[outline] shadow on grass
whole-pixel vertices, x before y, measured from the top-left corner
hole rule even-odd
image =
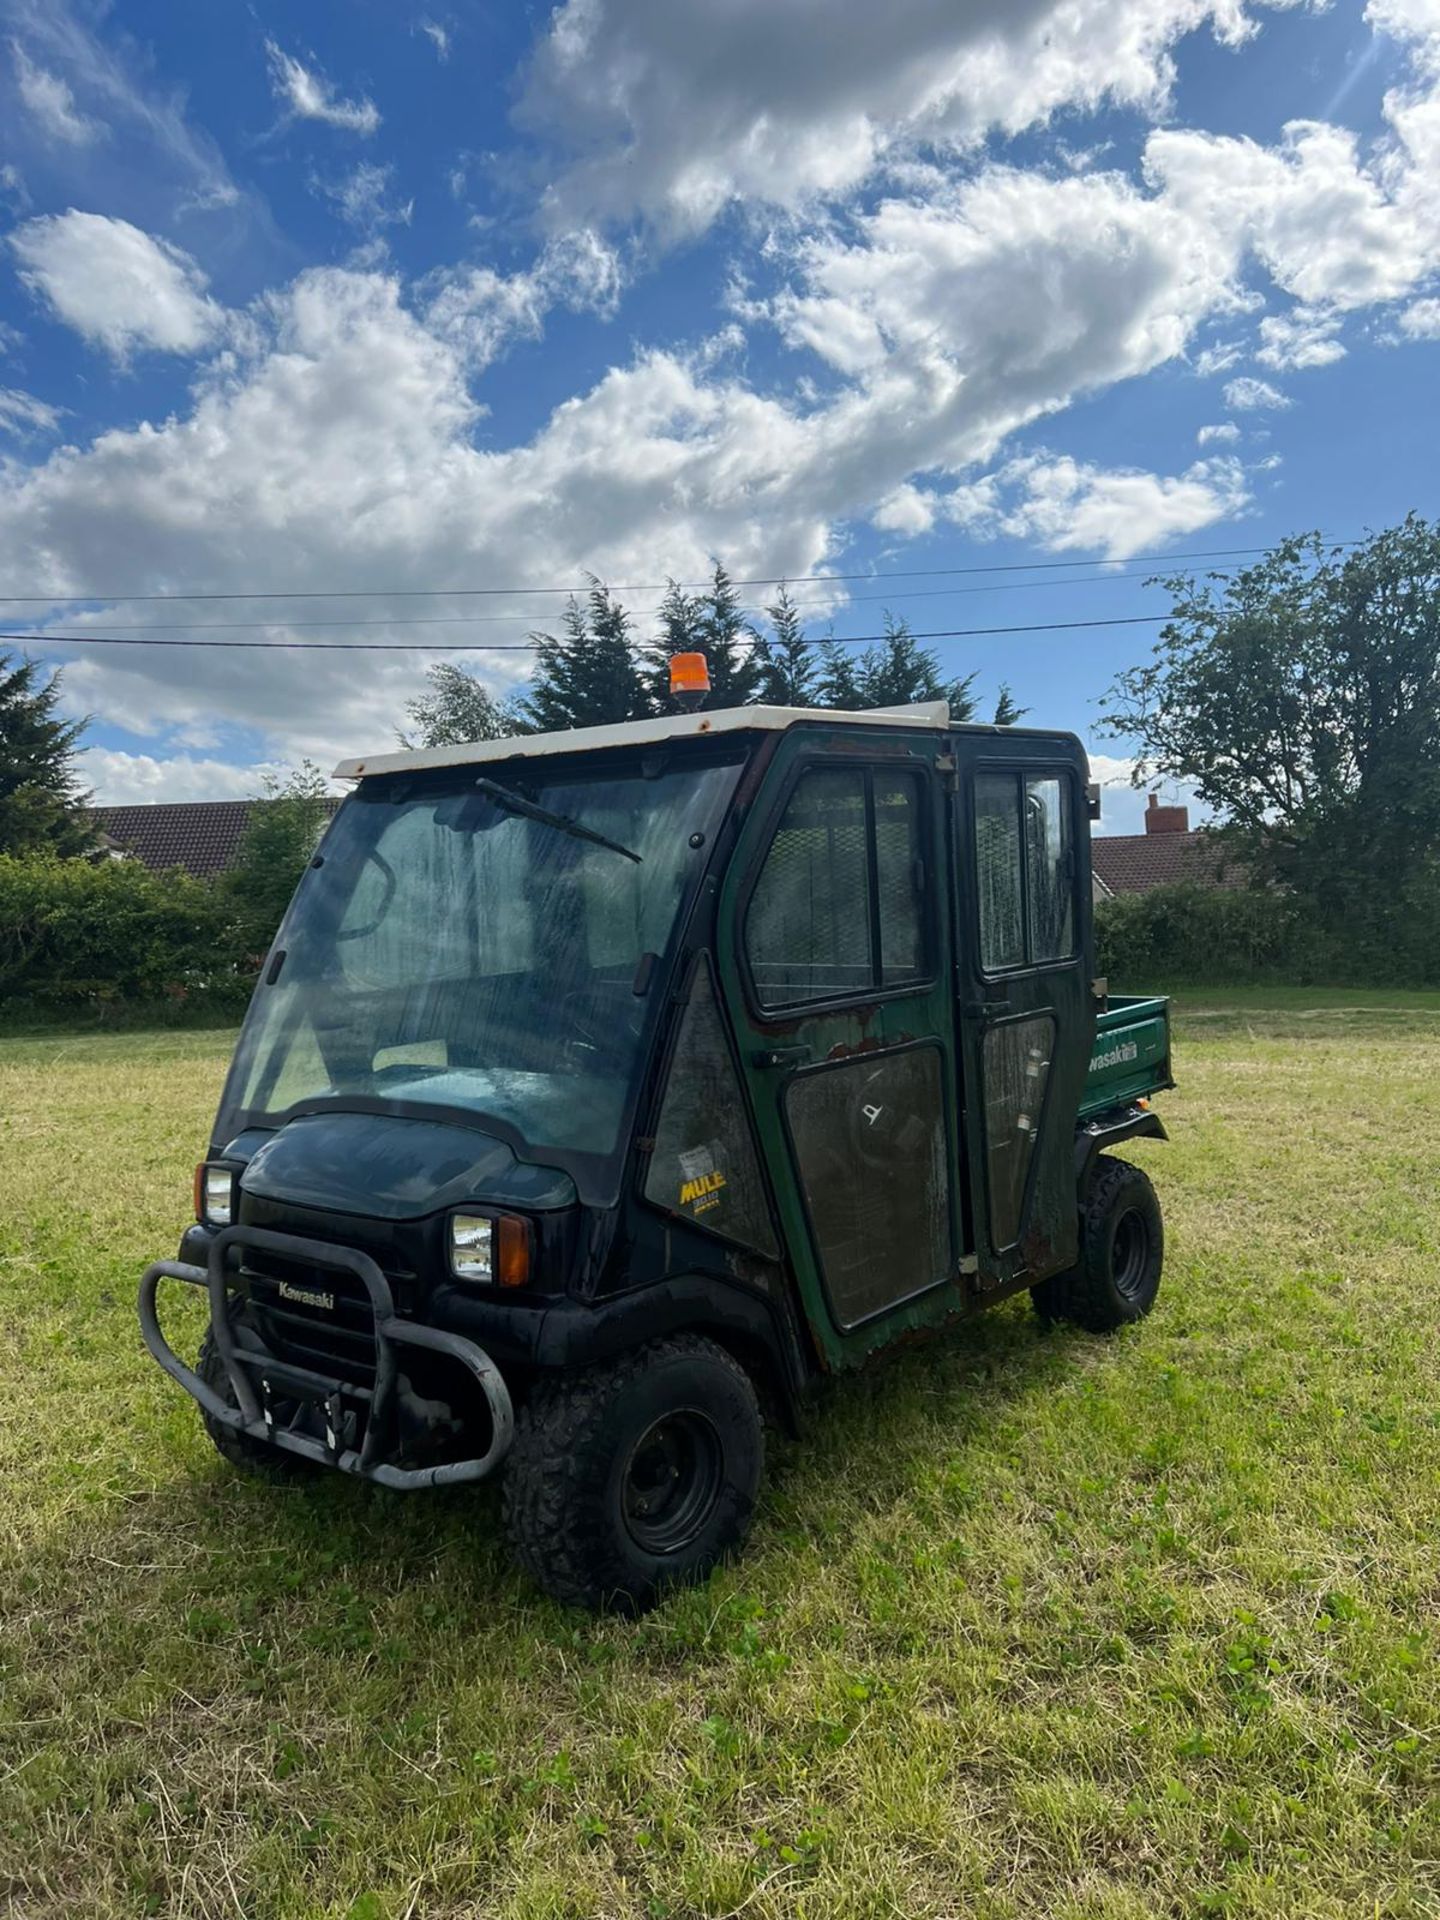
[[[942,1456],[957,1471],[991,1449],[994,1426],[1020,1403],[1057,1388],[1096,1344],[1081,1334],[1045,1329],[1020,1302],[873,1361],[863,1372],[821,1383],[800,1437],[776,1445],[754,1535],[740,1568],[694,1596],[675,1594],[660,1604],[649,1630],[618,1618],[595,1623],[546,1599],[511,1564],[503,1537],[496,1483],[406,1496],[324,1470],[287,1484],[250,1479],[181,1440],[166,1481],[63,1530],[26,1561],[18,1599],[21,1614],[54,1621],[37,1632],[76,1681],[77,1667],[103,1693],[116,1648],[131,1647],[177,1675],[190,1669],[192,1642],[231,1646],[246,1663],[272,1642],[302,1661],[308,1685],[344,1687],[347,1666],[358,1660],[403,1670],[424,1691],[454,1669],[457,1637],[481,1666],[489,1655],[512,1668],[544,1670],[546,1647],[605,1644],[610,1657],[670,1666],[715,1644],[702,1624],[741,1589],[783,1609],[810,1556],[832,1557],[834,1536],[854,1517],[902,1503]],[[162,1423],[162,1443],[174,1449],[187,1409]]]

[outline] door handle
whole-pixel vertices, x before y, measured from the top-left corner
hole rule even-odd
[[[752,1054],[752,1065],[772,1068],[807,1064],[810,1058],[810,1048],[803,1044],[755,1050]]]
[[[1007,997],[999,996],[993,998],[969,1001],[962,1004],[961,1009],[962,1015],[968,1018],[982,1018],[1007,1011],[1010,1004]]]

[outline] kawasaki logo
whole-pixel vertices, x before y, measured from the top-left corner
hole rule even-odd
[[[1133,1061],[1139,1058],[1139,1045],[1131,1040],[1116,1045],[1105,1051],[1095,1054],[1090,1061],[1089,1071],[1092,1073]]]
[[[333,1292],[294,1286],[283,1280],[277,1283],[280,1299],[328,1311],[334,1311],[335,1299]]]

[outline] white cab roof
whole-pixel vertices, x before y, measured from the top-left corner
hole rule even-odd
[[[335,769],[334,778],[352,780],[374,775],[476,764],[495,764],[555,755],[700,738],[745,731],[782,731],[801,723],[883,726],[944,730],[951,724],[947,702],[938,701],[891,708],[853,711],[756,705],[676,715],[614,725],[510,737],[418,751],[391,753],[342,761]]]

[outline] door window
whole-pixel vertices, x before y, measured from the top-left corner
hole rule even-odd
[[[975,782],[975,833],[981,964],[986,973],[1070,958],[1075,952],[1075,865],[1069,781],[1058,774],[980,773]]]
[[[717,1006],[709,965],[702,960],[696,968],[669,1073],[645,1185],[645,1198],[668,1211],[677,1213],[714,1232],[775,1257],[777,1250],[749,1121]]]
[[[798,780],[772,840],[750,900],[745,933],[746,956],[760,1006],[776,1009],[910,985],[928,978],[922,790],[917,777],[877,769],[813,768]]]

